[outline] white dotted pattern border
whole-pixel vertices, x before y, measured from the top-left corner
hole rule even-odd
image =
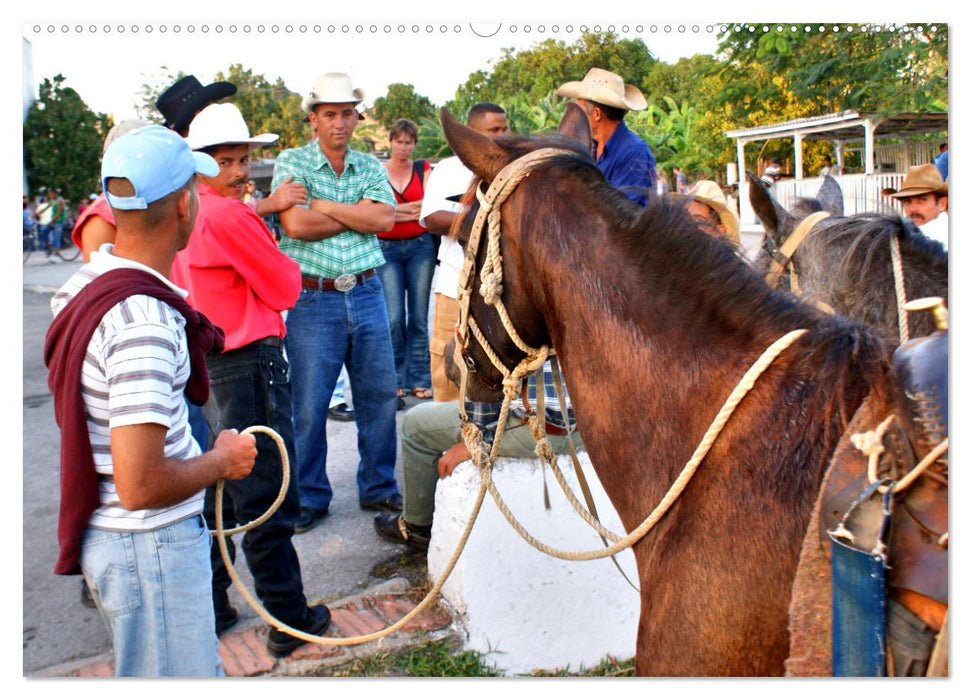
[[[359,23],[321,24],[236,24],[150,23],[110,24],[26,23],[34,34],[153,34],[224,34],[262,35],[325,34],[409,34],[416,35],[468,33],[485,38],[492,36],[504,27],[508,33],[566,34],[594,32],[650,34],[677,34],[724,33],[730,30],[735,33],[783,33],[788,29],[789,33],[873,33],[901,31],[912,25],[902,24],[809,24],[805,23],[761,24],[593,24],[501,24],[489,34],[480,34],[474,25],[446,24]],[[938,30],[937,24],[927,27],[932,33]]]

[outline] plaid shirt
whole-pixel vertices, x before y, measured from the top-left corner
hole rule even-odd
[[[305,146],[285,150],[276,158],[271,188],[274,190],[288,177],[307,186],[310,199],[323,199],[346,204],[357,204],[362,198],[397,206],[385,169],[374,156],[347,149],[344,171],[338,176],[315,140]],[[336,236],[314,241],[295,240],[284,233],[279,248],[299,264],[302,273],[327,278],[335,278],[344,273],[356,274],[385,264],[377,236],[346,230]]]
[[[465,401],[466,414],[482,429],[484,442],[492,443],[495,433],[502,403],[486,403]],[[546,422],[563,429],[567,427],[562,408],[557,397],[553,373],[549,360],[543,366],[543,382]],[[536,398],[538,371],[527,378],[527,394],[531,408],[535,411],[537,407]],[[561,370],[560,375],[571,430],[576,430],[575,418],[570,399]],[[521,397],[511,401],[509,416],[511,420],[520,419],[526,414]],[[507,422],[507,430],[511,427]]]

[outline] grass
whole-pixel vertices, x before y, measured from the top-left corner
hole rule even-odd
[[[384,652],[355,660],[332,674],[342,677],[498,677],[506,674],[487,661],[482,653],[471,650],[457,651],[444,641],[432,641],[420,647],[404,652],[396,653]],[[531,674],[516,674],[520,676],[541,677],[634,677],[634,659],[620,661],[608,656],[593,668],[586,669],[581,666],[579,670],[559,669],[548,671],[537,671]]]
[[[492,677],[504,675],[501,671],[486,662],[480,653],[473,651],[456,652],[445,641],[432,641],[421,647],[400,653],[382,653],[358,659],[334,674],[338,676],[350,676],[379,677],[396,676],[421,677]]]

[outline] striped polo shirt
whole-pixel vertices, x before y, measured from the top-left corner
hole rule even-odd
[[[100,504],[89,521],[89,527],[119,531],[144,531],[167,525],[202,512],[204,490],[171,507],[130,511],[121,506],[113,478],[110,431],[116,427],[149,423],[160,424],[167,428],[164,450],[165,458],[183,460],[199,455],[201,450],[191,434],[183,391],[190,375],[190,364],[185,333],[185,318],[167,304],[147,295],[134,295],[117,304],[103,317],[88,346],[81,377],[82,394],[95,467],[99,477]],[[148,271],[183,296],[187,295],[163,276],[141,264],[112,255],[112,244],[106,244],[91,255],[91,260],[69,279],[53,297],[51,304],[55,317],[83,287],[104,272],[121,267]]]
[[[287,177],[306,186],[310,199],[321,199],[346,204],[355,204],[364,199],[396,206],[396,201],[385,169],[374,156],[347,149],[344,171],[338,176],[315,140],[305,146],[285,150],[276,157],[271,188],[275,190]],[[334,279],[344,273],[357,274],[385,263],[377,235],[346,231],[337,235],[322,240],[308,241],[293,239],[284,233],[279,248],[298,263],[303,274]]]

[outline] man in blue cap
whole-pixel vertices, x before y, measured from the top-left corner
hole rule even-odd
[[[197,173],[213,177],[220,170],[210,156],[193,153],[183,138],[159,125],[131,131],[110,146],[102,161],[102,183],[117,224],[115,244],[105,244],[52,298],[53,321],[43,349],[61,437],[61,498],[58,529],[60,548],[55,574],[83,573],[112,637],[116,676],[189,676],[222,675],[210,587],[210,537],[202,514],[204,488],[221,479],[241,479],[250,473],[256,458],[255,437],[230,430],[219,433],[212,450],[203,454],[190,432],[184,395],[199,405],[207,402],[209,383],[203,354],[222,348],[222,332],[185,301],[186,293],[168,280],[175,254],[187,244],[198,212]]]

